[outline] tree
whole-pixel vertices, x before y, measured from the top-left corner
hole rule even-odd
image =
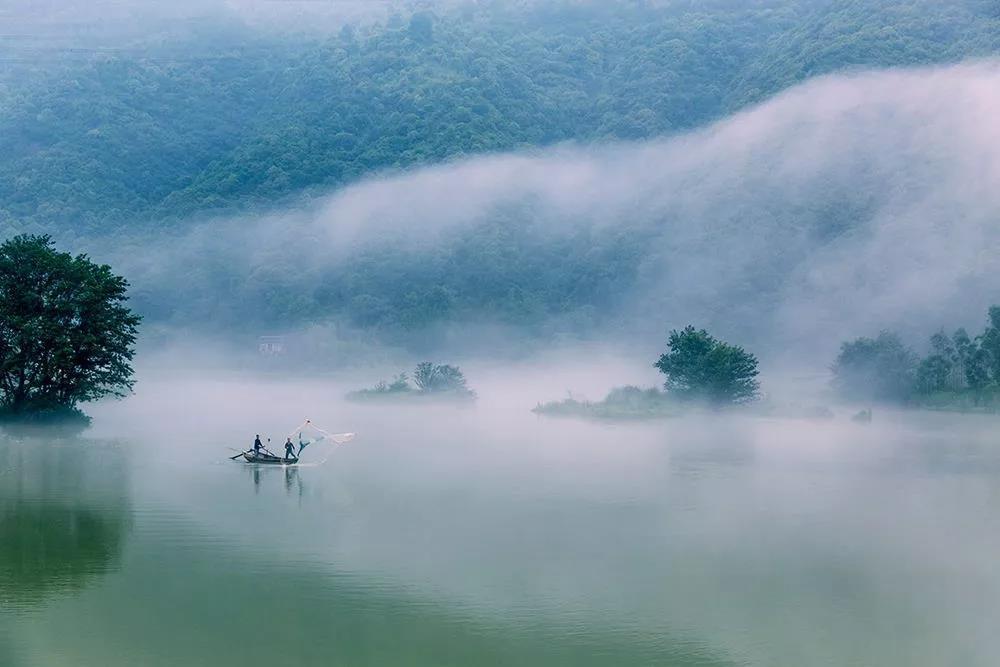
[[[972,391],[976,404],[979,403],[983,390],[989,382],[989,355],[981,344],[982,337],[971,338],[964,328],[959,328],[954,334],[953,339],[959,366],[962,372],[963,387]]]
[[[960,366],[958,354],[955,344],[951,338],[942,330],[931,336],[930,342],[932,352],[920,362],[916,374],[916,389],[923,394],[928,394],[961,388],[965,387],[964,371]]]
[[[985,354],[989,369],[989,373],[994,383],[1000,383],[1000,306],[993,305],[989,308],[988,315],[989,322],[984,332],[980,338],[980,348]]]
[[[884,331],[876,338],[861,337],[853,341],[843,343],[833,368],[835,386],[844,397],[852,400],[900,402],[909,398],[915,387],[917,356],[913,351],[906,347],[895,333]]]
[[[924,395],[947,390],[952,368],[950,360],[939,354],[932,354],[921,361],[917,369],[916,379],[918,391]]]
[[[451,392],[456,393],[473,393],[467,386],[465,377],[457,367],[448,365],[435,365],[430,362],[421,362],[415,369],[413,379],[420,390],[429,393]]]
[[[982,348],[978,339],[973,342],[965,364],[965,375],[968,388],[972,391],[976,406],[981,402],[983,391],[990,382],[989,367],[989,354]]]
[[[108,266],[95,264],[86,256],[57,252],[49,236],[20,235],[0,245],[0,415],[19,418],[74,412],[76,404],[109,396],[124,397],[134,385],[132,363],[139,319],[125,304],[128,284],[124,278],[114,275]]]
[[[758,361],[754,355],[747,352],[741,347],[733,346],[712,337],[707,331],[688,326],[682,331],[671,331],[668,342],[668,352],[664,353],[654,365],[666,376],[665,387],[668,393],[685,400],[703,400],[717,406],[744,403],[754,400],[757,396],[759,388],[758,375]]]

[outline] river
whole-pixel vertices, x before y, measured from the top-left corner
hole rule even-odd
[[[381,407],[343,403],[344,387],[330,381],[172,379],[142,383],[135,398],[94,407],[94,426],[82,435],[6,436],[0,444],[0,666],[21,667],[360,665],[585,665],[920,666],[1000,664],[1000,566],[1000,423],[989,417],[876,412],[872,425],[853,424],[844,413],[829,421],[701,417],[619,425],[545,419],[530,414],[534,389],[493,395],[487,387],[477,405]],[[303,459],[323,465],[262,469],[228,460],[229,448],[247,446],[257,431],[276,440],[306,416],[332,431],[357,431],[356,440],[332,450],[319,443]]]

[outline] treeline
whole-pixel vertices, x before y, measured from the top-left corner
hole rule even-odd
[[[638,139],[698,126],[812,76],[851,67],[928,64],[1000,51],[1000,23],[995,4],[984,0],[858,0],[836,3],[793,0],[580,3],[567,1],[522,4],[500,1],[394,17],[385,25],[350,27],[329,37],[281,37],[226,25],[199,25],[186,36],[171,35],[89,55],[78,49],[25,66],[20,77],[0,77],[0,229],[71,234],[112,230],[139,222],[182,220],[198,214],[253,210],[310,190],[345,184],[373,171],[439,161],[456,156],[575,140]],[[0,58],[24,59],[13,39],[0,45]]]
[[[873,338],[863,337],[843,344],[833,367],[835,386],[842,396],[851,400],[874,401],[944,408],[972,408],[997,407],[1000,396],[1000,305],[989,308],[987,325],[980,334],[972,336],[963,327],[951,332],[942,330],[930,336],[928,355],[921,357],[905,344],[897,334],[886,331]]]

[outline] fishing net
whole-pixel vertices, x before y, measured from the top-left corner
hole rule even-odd
[[[302,452],[306,447],[319,443],[325,443],[331,445],[331,449],[327,453],[327,458],[335,447],[351,441],[355,438],[355,433],[332,433],[315,425],[311,420],[306,420],[286,436],[298,446],[297,456],[301,456]],[[324,463],[326,458],[316,464]]]

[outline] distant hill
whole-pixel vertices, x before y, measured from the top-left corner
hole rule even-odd
[[[0,231],[53,231],[69,235],[114,231],[125,225],[171,224],[205,214],[256,210],[356,180],[376,171],[437,162],[459,156],[560,143],[647,138],[703,125],[810,77],[847,68],[947,62],[1000,52],[1000,10],[987,0],[742,0],[582,2],[460,4],[323,33],[270,33],[208,15],[144,38],[133,35],[112,49],[74,48],[63,41],[39,54],[14,38],[0,39],[0,217]]]

